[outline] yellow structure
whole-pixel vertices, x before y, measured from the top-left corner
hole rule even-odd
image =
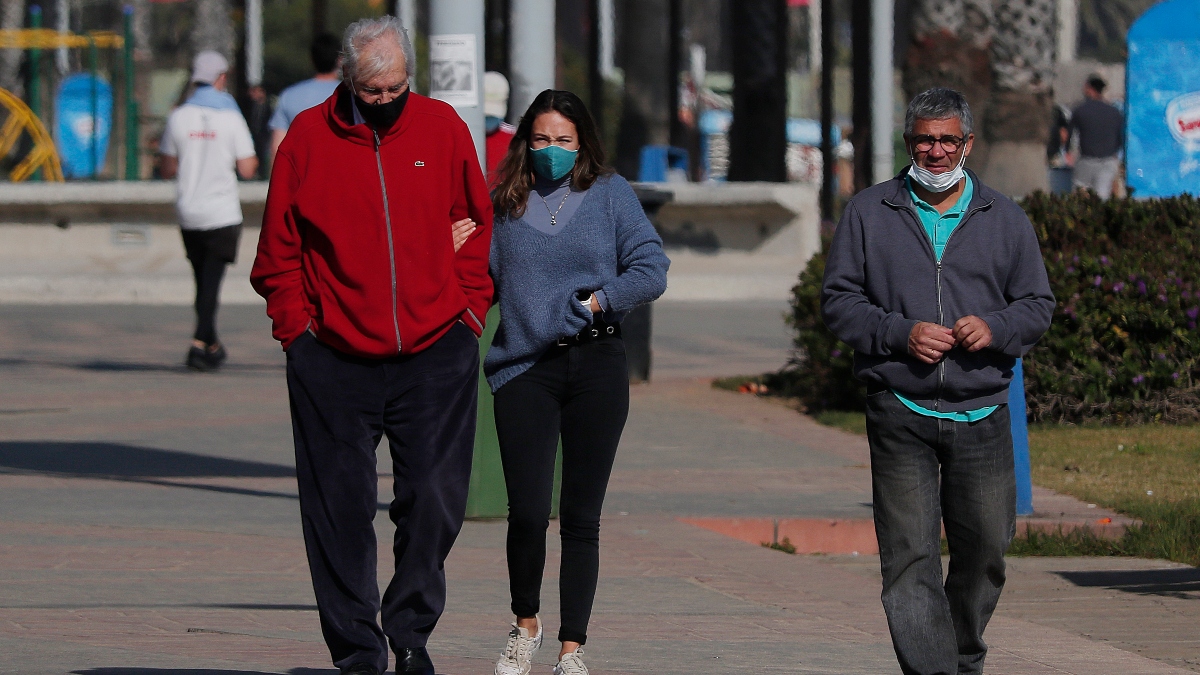
[[[99,48],[122,48],[125,40],[120,34],[109,31],[96,31],[83,35],[46,29],[37,28],[35,29],[0,29],[0,49],[47,49],[70,48],[86,48],[93,44]]]
[[[0,88],[0,110],[7,110],[8,115],[0,129],[0,157],[5,157],[24,132],[28,133],[34,142],[34,146],[23,160],[9,173],[10,181],[17,182],[26,180],[39,168],[43,169],[44,180],[62,182],[64,179],[59,159],[52,139],[41,122],[24,102],[7,90]]]

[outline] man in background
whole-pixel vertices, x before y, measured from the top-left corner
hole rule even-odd
[[[261,85],[253,85],[248,87],[242,109],[243,115],[248,124],[254,144],[256,156],[258,160],[259,168],[256,178],[261,179],[268,179],[267,170],[270,163],[271,140],[272,134],[268,123],[273,113],[265,90]]]
[[[325,101],[334,92],[340,81],[339,74],[341,45],[338,39],[329,33],[321,33],[315,37],[310,49],[310,54],[316,74],[311,78],[287,87],[280,95],[275,111],[270,120],[271,138],[270,156],[272,165],[276,153],[296,115]]]
[[[495,170],[506,154],[510,143],[515,134],[516,128],[504,121],[507,115],[507,107],[510,89],[508,81],[504,75],[495,71],[486,71],[484,78],[484,101],[486,144],[486,167],[487,179],[490,185]]]
[[[1111,197],[1114,182],[1120,169],[1120,156],[1124,143],[1124,119],[1122,113],[1114,106],[1104,101],[1103,92],[1107,83],[1098,75],[1094,74],[1088,77],[1083,90],[1086,100],[1072,112],[1069,128],[1078,136],[1079,156],[1074,165],[1074,187],[1093,190],[1102,200]]]
[[[191,346],[186,357],[186,365],[196,371],[211,371],[220,367],[227,355],[217,336],[215,323],[220,287],[226,266],[235,261],[242,224],[237,178],[251,179],[259,166],[251,134],[234,98],[226,92],[228,61],[216,51],[202,51],[194,57],[192,80],[196,87],[191,96],[170,114],[160,145],[160,172],[164,179],[177,178],[176,207],[187,257],[193,268],[196,287],[195,307],[197,322]]]

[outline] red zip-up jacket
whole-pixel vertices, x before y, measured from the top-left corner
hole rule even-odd
[[[287,349],[307,328],[330,347],[354,355],[376,358],[419,352],[433,344],[460,320],[479,336],[494,293],[487,267],[493,218],[490,198],[469,130],[450,105],[411,93],[399,120],[379,138],[368,124],[353,124],[351,94],[343,84],[327,101],[296,116],[275,158],[251,283],[266,300],[275,338]],[[477,228],[456,254],[453,247],[451,223],[466,217],[474,219]]]

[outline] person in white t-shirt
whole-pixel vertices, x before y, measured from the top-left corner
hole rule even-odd
[[[187,366],[195,370],[207,371],[219,368],[228,355],[216,335],[215,319],[221,282],[227,265],[235,261],[242,224],[237,177],[249,179],[256,173],[258,163],[251,134],[234,98],[226,92],[228,61],[216,51],[201,51],[194,57],[192,81],[196,86],[193,94],[169,116],[160,147],[162,176],[167,179],[177,178],[176,207],[186,254],[193,268],[196,285],[195,306],[197,325],[186,359]]]

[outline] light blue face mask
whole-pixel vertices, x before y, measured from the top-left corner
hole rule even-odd
[[[558,145],[549,145],[543,148],[531,150],[533,169],[538,175],[548,180],[557,181],[561,179],[571,171],[575,164],[578,150],[568,150]]]

